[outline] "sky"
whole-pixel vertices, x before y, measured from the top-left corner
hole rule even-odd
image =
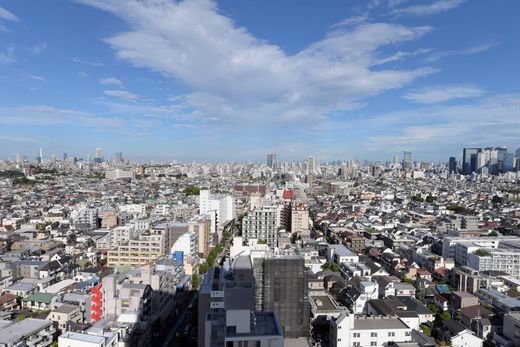
[[[226,161],[265,161],[266,153],[275,152],[280,161],[300,160],[312,154],[319,160],[389,160],[411,149],[414,160],[447,161],[449,156],[461,157],[463,147],[507,146],[511,151],[520,146],[520,20],[520,1],[514,0],[239,0],[74,0],[0,0],[0,159],[14,159],[18,151],[33,159],[43,147],[44,157],[66,153],[80,157],[94,156],[95,148],[102,147],[105,158],[113,158],[118,151],[133,160]]]

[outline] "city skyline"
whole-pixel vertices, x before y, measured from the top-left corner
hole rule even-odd
[[[312,155],[321,161],[346,159],[387,160],[409,148],[417,159],[446,162],[454,154],[459,160],[462,147],[506,146],[513,151],[517,146],[520,98],[515,79],[520,50],[515,46],[519,31],[514,16],[520,5],[512,0],[490,8],[485,2],[453,0],[420,2],[396,1],[360,1],[301,4],[269,2],[241,4],[229,1],[117,1],[23,2],[8,0],[0,4],[0,96],[4,102],[0,108],[0,159],[15,158],[17,151],[30,155],[43,146],[47,153],[73,153],[84,155],[99,145],[107,154],[122,151],[135,160],[265,161],[265,153],[272,152],[289,161]]]

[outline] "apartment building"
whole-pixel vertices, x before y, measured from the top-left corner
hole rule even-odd
[[[291,203],[291,232],[295,232],[304,236],[309,236],[309,209],[308,204],[300,201],[296,201]]]
[[[331,324],[331,330],[330,343],[332,347],[366,347],[370,346],[379,347],[387,346],[392,342],[396,343],[401,342],[408,342],[412,341],[411,335],[412,329],[407,326],[401,319],[396,316],[360,316],[348,315],[343,313],[337,320],[333,320]]]
[[[146,263],[151,262],[167,253],[165,246],[165,235],[157,231],[150,230],[139,235],[137,239],[130,240],[125,244],[117,246],[113,249],[109,250],[107,256],[108,260],[107,262],[108,266],[116,267],[123,265],[138,266]]]
[[[39,319],[28,318],[18,322],[3,321],[0,325],[0,346],[6,347],[33,346],[46,347],[51,345],[53,341],[53,336],[56,331],[51,321]]]
[[[271,247],[276,247],[278,244],[277,212],[278,207],[274,205],[272,206],[264,206],[255,209],[242,219],[242,233],[245,240],[256,239],[264,241]]]

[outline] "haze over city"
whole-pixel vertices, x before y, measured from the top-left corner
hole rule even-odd
[[[517,83],[520,59],[518,14],[520,5],[517,1],[478,1],[448,0],[426,1],[211,1],[119,0],[31,1],[3,0],[0,6],[0,159],[14,158],[18,151],[34,158],[42,146],[49,155],[66,152],[86,159],[99,146],[107,153],[122,151],[133,160],[230,161],[263,161],[267,152],[276,152],[282,160],[301,160],[312,154],[319,160],[388,160],[408,149],[420,160],[443,161],[453,155],[462,160],[462,147],[504,146],[517,148],[520,96]]]

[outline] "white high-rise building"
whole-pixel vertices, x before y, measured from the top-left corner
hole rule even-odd
[[[199,195],[199,214],[202,215],[215,213],[215,227],[220,239],[224,225],[235,218],[235,212],[234,199],[231,195],[217,194],[212,194],[209,189],[201,189]]]

